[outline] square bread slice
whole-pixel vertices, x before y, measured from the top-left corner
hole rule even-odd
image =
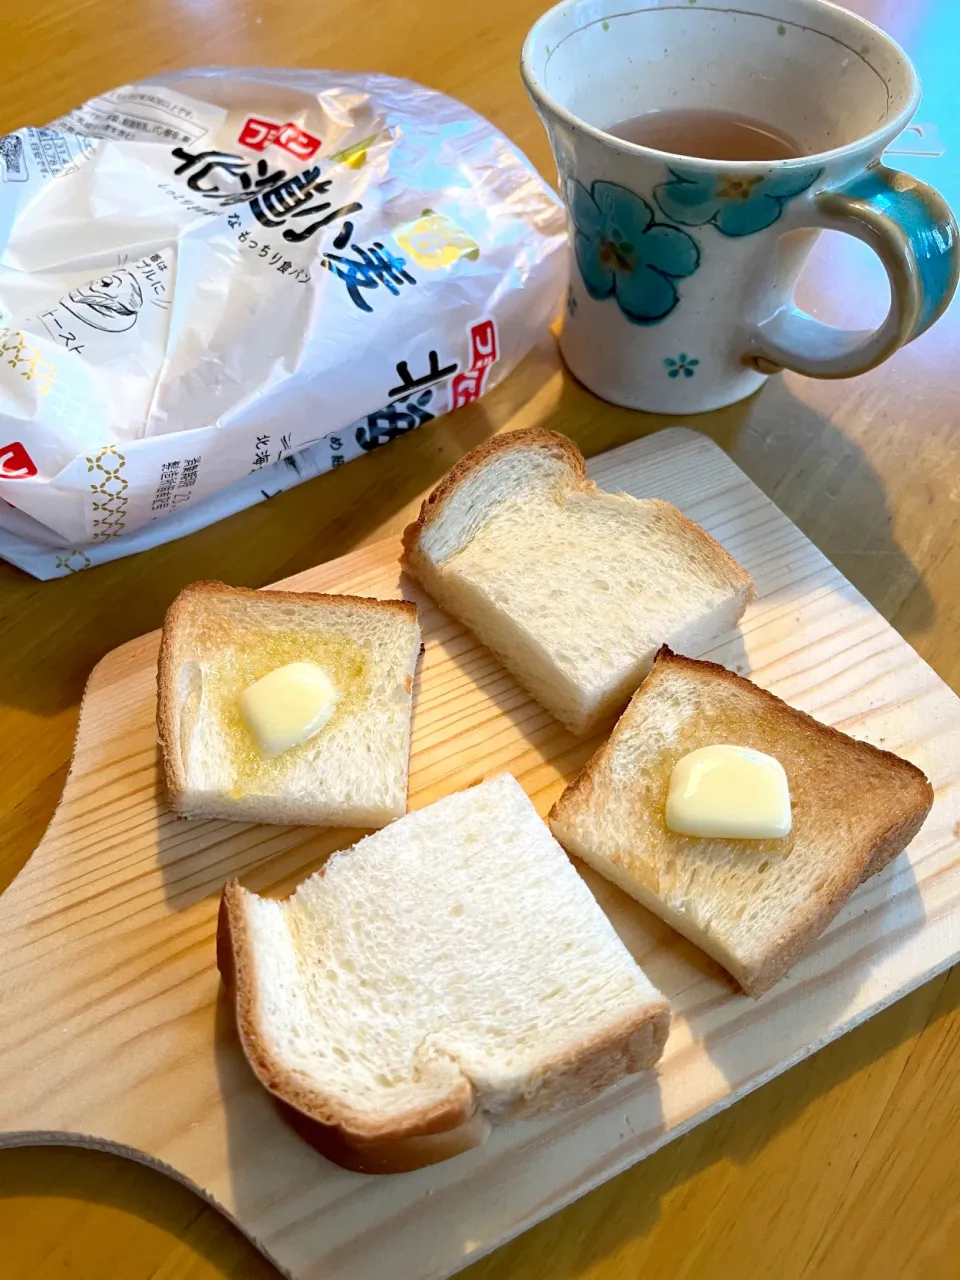
[[[758,996],[775,984],[811,946],[863,880],[879,871],[914,839],[930,808],[934,794],[924,774],[909,762],[824,725],[720,665],[676,656],[665,647],[609,738],[553,807],[548,821],[563,846],[626,891],[721,963],[748,994]],[[716,743],[743,746],[771,755],[782,763],[789,784],[793,820],[791,834],[779,839],[736,840],[696,838],[674,834],[665,826],[665,806],[672,769],[687,753]]]
[[[640,683],[662,642],[697,655],[736,625],[753,594],[752,579],[714,539],[667,502],[604,492],[586,478],[584,459],[569,438],[540,428],[495,436],[464,457],[424,502],[418,521],[405,530],[403,564],[445,610],[470,628],[537,700],[577,734],[589,733],[619,712]]]
[[[170,607],[163,626],[158,672],[158,728],[170,807],[183,816],[291,824],[380,827],[406,812],[414,673],[422,645],[415,604],[346,596],[243,589],[202,581],[183,590]],[[264,755],[244,719],[239,698],[244,689],[276,669],[295,662],[313,662],[325,670],[339,696],[332,717],[312,738],[277,755]]]
[[[285,902],[261,898],[232,881],[222,892],[217,963],[233,998],[240,1040],[253,1071],[300,1133],[334,1161],[363,1172],[398,1172],[435,1162],[483,1142],[491,1124],[580,1103],[628,1074],[653,1067],[661,1056],[669,1025],[668,1005],[636,963],[515,778],[502,774],[409,815],[333,857]]]

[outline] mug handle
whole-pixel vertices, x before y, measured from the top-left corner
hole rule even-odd
[[[794,307],[786,306],[754,328],[743,361],[764,375],[786,369],[817,378],[850,377],[870,370],[929,328],[946,308],[957,287],[960,265],[957,222],[942,196],[930,186],[901,171],[892,170],[878,162],[844,186],[820,191],[811,201],[812,215],[800,225],[846,232],[865,242],[877,253],[888,275],[891,298],[889,313],[877,330],[845,330],[827,324]]]

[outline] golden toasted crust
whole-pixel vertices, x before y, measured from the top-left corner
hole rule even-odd
[[[180,703],[178,674],[185,655],[180,652],[184,625],[193,610],[205,600],[227,597],[247,601],[254,606],[265,603],[281,603],[338,605],[343,604],[379,612],[394,612],[416,621],[417,607],[411,602],[317,593],[263,590],[230,586],[222,582],[210,580],[191,583],[179,593],[168,609],[163,624],[158,659],[157,729],[168,799],[171,809],[178,814],[187,801],[185,774],[180,746]]]
[[[537,427],[505,433],[491,437],[462,457],[440,481],[422,504],[418,519],[405,528],[402,536],[403,548],[401,562],[407,570],[411,568],[409,558],[423,530],[437,519],[445,503],[470,475],[501,454],[517,450],[544,449],[569,465],[574,481],[580,483],[586,481],[585,460],[575,444],[567,437],[559,433]]]
[[[742,592],[740,608],[735,620],[739,622],[748,606],[755,598],[755,588],[751,574],[711,535],[672,504],[660,499],[645,499],[657,504],[665,515],[669,514],[681,534],[687,536],[696,544],[699,554],[714,567],[718,575],[727,579],[732,587]]]
[[[217,929],[217,966],[231,994],[241,1046],[256,1077],[280,1104],[281,1113],[297,1132],[329,1159],[358,1173],[393,1173],[413,1170],[445,1159],[483,1143],[491,1123],[478,1106],[474,1089],[466,1078],[439,1104],[411,1109],[400,1121],[378,1122],[339,1103],[314,1088],[304,1086],[273,1053],[259,1023],[255,971],[245,906],[245,892],[236,880],[223,888]],[[497,1120],[520,1118],[558,1107],[577,1105],[628,1074],[654,1067],[662,1054],[669,1030],[669,1007],[662,999],[588,1040],[572,1046],[541,1073],[531,1097],[522,1097]]]
[[[876,841],[861,872],[855,865],[832,883],[830,894],[812,904],[797,924],[794,934],[788,938],[758,966],[744,970],[736,975],[745,993],[756,998],[768,991],[808,952],[815,941],[825,930],[859,885],[879,871],[904,850],[919,832],[932,804],[932,787],[930,801],[924,808],[916,808],[894,822]],[[920,775],[929,788],[925,775]]]
[[[747,689],[765,705],[771,714],[789,713],[790,718],[803,723],[809,730],[823,738],[838,741],[866,757],[883,760],[923,787],[929,800],[928,809],[933,800],[933,790],[927,778],[917,766],[891,752],[854,738],[792,706],[776,695],[718,663],[690,658],[673,652],[665,645],[659,649],[654,662],[654,671],[661,662],[661,670],[671,667],[695,676],[708,672],[733,687]],[[873,869],[879,870],[885,862]]]
[[[655,656],[651,670],[643,683],[630,700],[630,705],[651,692],[657,677],[669,669],[683,671],[695,678],[708,674],[720,678],[733,687],[747,688],[765,704],[769,714],[779,715],[785,712],[824,738],[838,740],[875,758],[883,758],[924,787],[928,802],[918,825],[918,829],[933,803],[933,790],[927,778],[919,768],[895,754],[849,736],[785,702],[776,695],[718,663],[688,657],[674,653],[668,646],[662,645]],[[586,763],[577,776],[565,789],[548,813],[548,822],[585,797],[593,787],[599,767],[616,743],[620,721],[611,735]],[[882,869],[897,853],[891,853],[880,860],[875,854],[863,876],[864,880]]]
[[[845,769],[854,777],[868,766],[881,766],[898,780],[898,791],[887,803],[879,832],[834,868],[828,880],[793,924],[790,936],[782,938],[755,965],[743,964],[705,939],[695,939],[728,969],[748,994],[758,996],[774,985],[809,949],[861,882],[880,871],[910,843],[921,827],[933,803],[933,788],[920,769],[897,755],[851,737],[790,706],[774,694],[718,664],[677,655],[664,645],[656,656],[652,670],[629,704],[654,696],[659,679],[675,671],[695,680],[713,679],[750,695],[752,720],[784,724],[794,734],[800,726],[814,742],[833,747],[841,743],[846,759]],[[559,839],[566,818],[589,804],[607,755],[615,750],[629,715],[629,706],[606,743],[599,749],[551,809],[547,819]],[[657,887],[637,886],[637,895],[650,909],[657,910]],[[590,859],[591,864],[603,874],[603,859]]]

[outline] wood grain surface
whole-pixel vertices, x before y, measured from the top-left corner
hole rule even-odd
[[[475,1280],[514,1277],[608,1280],[652,1272],[667,1277],[955,1277],[960,1244],[957,1042],[960,1037],[960,980],[954,970],[465,1273]],[[569,432],[589,455],[644,434],[665,422],[604,405],[558,372],[556,355],[548,343],[490,398],[351,466],[176,544],[63,581],[40,584],[0,565],[0,884],[9,881],[39,841],[62,789],[83,686],[93,664],[115,645],[155,627],[179,586],[202,575],[258,586],[399,530],[425,490],[464,450],[503,426],[535,421]],[[957,305],[930,333],[870,376],[836,384],[779,377],[749,402],[697,419],[953,687],[960,687],[958,571],[960,567],[960,428],[957,405]],[[38,0],[4,10],[0,46],[0,130],[45,121],[101,89],[174,67],[206,62],[365,68],[411,76],[460,97],[498,123],[551,176],[553,162],[515,71],[522,35],[542,6],[537,0],[490,0],[481,8],[413,9],[397,0],[311,5],[301,0],[136,0],[122,7],[103,0]],[[0,1275],[6,1280],[65,1275],[81,1280],[274,1276],[275,1272],[213,1209],[163,1176],[111,1156],[60,1150],[0,1152]],[[956,209],[960,202],[956,62],[960,9],[949,0],[860,0],[852,6],[893,32],[917,61],[925,89],[911,155],[890,158],[938,185]],[[859,247],[824,236],[801,284],[803,305],[838,323],[867,322],[884,304],[881,276]]]
[[[295,1280],[440,1280],[734,1101],[952,964],[960,948],[960,699],[712,441],[685,428],[672,428],[595,458],[588,469],[602,488],[671,500],[716,537],[752,573],[757,594],[738,628],[705,655],[743,672],[816,717],[915,760],[935,786],[934,808],[907,854],[859,889],[807,958],[759,1002],[737,993],[718,966],[600,877],[577,865],[633,955],[672,1004],[671,1032],[658,1073],[644,1073],[567,1114],[499,1128],[483,1148],[416,1174],[382,1179],[347,1173],[324,1161],[285,1126],[243,1060],[214,963],[218,896],[224,880],[238,874],[251,888],[284,894],[355,833],[176,819],[164,802],[156,738],[156,633],[128,643],[98,663],[85,690],[73,759],[61,803],[40,845],[0,902],[6,964],[0,969],[0,1146],[59,1141],[128,1153],[178,1177],[217,1204]],[[288,587],[417,600],[425,646],[415,690],[409,804],[417,808],[503,769],[513,772],[544,814],[600,741],[576,739],[529,697],[471,634],[445,616],[399,572],[399,541],[394,537],[295,576]]]

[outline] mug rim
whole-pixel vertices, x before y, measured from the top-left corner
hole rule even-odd
[[[913,61],[899,43],[879,26],[829,0],[792,0],[798,7],[832,12],[868,31],[889,47],[900,58],[908,79],[909,94],[905,105],[889,120],[853,141],[834,148],[794,157],[762,161],[719,160],[662,150],[626,140],[590,124],[562,105],[548,92],[532,68],[533,42],[538,31],[547,20],[562,11],[572,11],[581,6],[585,0],[560,0],[537,18],[525,37],[520,60],[521,77],[532,100],[574,129],[587,134],[599,142],[625,155],[661,162],[681,161],[686,165],[703,166],[713,172],[756,170],[768,171],[772,168],[800,168],[819,162],[822,168],[832,161],[855,157],[863,152],[882,151],[909,123],[919,104],[921,89],[919,75]],[[657,11],[660,5],[656,1],[647,7],[638,3],[637,7],[611,16]],[[605,20],[599,14],[587,26]],[[691,13],[710,11],[705,9],[691,9]],[[756,12],[757,17],[769,16]]]

